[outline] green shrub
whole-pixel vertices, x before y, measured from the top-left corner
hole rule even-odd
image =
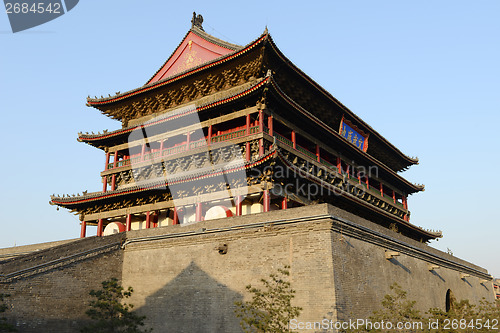
[[[134,305],[123,303],[123,300],[130,297],[134,289],[130,287],[126,290],[119,284],[117,278],[113,278],[102,282],[102,289],[96,291],[92,290],[89,294],[95,298],[90,303],[90,307],[85,313],[95,322],[81,329],[81,333],[113,333],[118,332],[135,333],[148,332],[152,330],[142,331],[139,327],[144,325],[145,316],[139,316],[131,311]]]
[[[240,325],[245,332],[274,333],[291,332],[289,325],[290,321],[298,316],[302,308],[291,305],[291,301],[295,296],[295,290],[292,289],[289,281],[287,280],[290,274],[288,270],[290,266],[285,266],[284,269],[279,269],[277,274],[274,273],[270,274],[270,280],[260,279],[263,285],[262,289],[249,285],[245,288],[252,294],[252,300],[245,302],[235,302],[236,307],[235,312],[237,317],[241,319]]]

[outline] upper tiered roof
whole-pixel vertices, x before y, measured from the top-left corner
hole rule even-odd
[[[160,81],[163,79],[197,66],[242,49],[239,45],[232,44],[216,38],[204,32],[201,27],[193,25],[174,52],[146,84],[147,85]]]
[[[402,171],[413,165],[418,163],[418,159],[407,156],[297,67],[278,49],[267,30],[258,38],[244,47],[225,42],[204,32],[199,21],[194,23],[179,45],[163,65],[144,86],[113,96],[87,99],[87,105],[94,107],[110,117],[124,122],[124,127],[128,127],[128,120],[140,118],[148,114],[158,114],[191,100],[196,100],[209,94],[210,87],[217,79],[215,73],[221,76],[231,68],[257,64],[258,68],[251,73],[261,78],[271,71],[283,94],[299,107],[307,110],[332,131],[337,131],[344,119],[360,131],[369,135],[369,143],[366,153],[385,164],[394,171]],[[80,140],[88,142],[95,138],[81,136]],[[225,82],[232,78],[224,77]],[[241,80],[231,86],[240,84]]]

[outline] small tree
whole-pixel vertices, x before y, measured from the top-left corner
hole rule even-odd
[[[470,303],[469,300],[462,300],[459,302],[453,301],[449,311],[447,312],[437,308],[429,309],[429,321],[440,323],[430,332],[441,333],[450,332],[450,328],[454,332],[464,332],[485,333],[497,330],[500,318],[500,310],[498,301],[495,303],[488,302],[483,298],[480,302],[479,306]],[[443,324],[447,322],[447,326]]]
[[[0,332],[17,332],[17,330],[11,325],[6,322],[8,320],[4,317],[0,317]],[[10,296],[11,295],[4,294],[0,294],[0,314],[5,312],[8,308],[8,307],[4,302],[5,298]]]
[[[345,331],[350,333],[361,332],[396,332],[400,333],[413,332],[450,333],[481,333],[491,332],[497,329],[500,319],[500,302],[492,303],[483,299],[478,306],[472,304],[467,300],[462,300],[458,302],[453,298],[450,299],[450,303],[449,311],[436,308],[432,308],[427,311],[425,315],[421,315],[419,311],[415,309],[416,301],[408,300],[407,293],[396,283],[389,287],[393,293],[385,295],[382,301],[382,309],[374,311],[368,322],[364,327],[357,329],[349,329]],[[396,325],[399,323],[404,325],[400,327]],[[383,328],[380,324],[384,323]]]
[[[152,330],[142,331],[139,327],[144,325],[145,316],[139,316],[131,311],[134,305],[130,304],[122,303],[122,300],[130,297],[133,291],[132,286],[126,290],[119,284],[117,278],[111,278],[110,280],[102,281],[102,290],[92,290],[89,294],[97,299],[90,301],[90,308],[85,313],[96,322],[81,329],[81,333],[111,333],[120,332],[133,333],[148,332]]]
[[[396,328],[396,323],[418,323],[422,321],[422,317],[419,311],[415,309],[416,301],[407,300],[407,292],[402,289],[397,283],[393,283],[390,287],[392,293],[385,295],[381,303],[383,309],[374,311],[372,316],[369,317],[370,321],[360,330],[347,330],[350,332],[375,332],[398,331]],[[399,332],[412,332],[421,331],[423,327],[421,328],[417,325],[411,325],[416,328],[402,331],[400,329]],[[372,323],[387,323],[382,329]],[[394,328],[394,330],[388,329],[388,327]]]
[[[291,305],[291,301],[295,296],[295,290],[292,289],[290,282],[286,280],[290,274],[288,270],[290,266],[286,266],[282,269],[278,269],[278,274],[270,273],[270,281],[261,278],[263,289],[256,288],[251,285],[245,287],[253,296],[251,301],[243,302],[239,301],[234,303],[237,307],[235,310],[236,316],[241,319],[240,325],[245,332],[274,333],[290,332],[289,325],[291,319],[298,317],[302,308]]]

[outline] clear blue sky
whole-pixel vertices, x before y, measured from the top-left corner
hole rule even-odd
[[[117,130],[120,124],[85,106],[85,97],[130,90],[144,84],[172,52],[189,28],[193,10],[203,15],[205,31],[220,38],[243,45],[257,38],[267,26],[277,45],[294,63],[405,153],[420,158],[420,164],[403,173],[409,181],[426,184],[426,192],[410,196],[409,203],[413,224],[444,231],[444,238],[431,245],[443,250],[450,248],[455,255],[486,268],[495,276],[500,276],[498,197],[500,186],[498,125],[500,121],[500,0],[459,1],[299,1],[251,1],[230,4],[214,1],[81,1],[72,11],[53,21],[25,32],[12,34],[5,12],[0,14],[0,104],[3,127],[0,136],[2,149],[0,205],[0,248],[79,237],[79,224],[77,218],[48,204],[50,194],[74,193],[101,190],[99,172],[104,168],[104,152],[75,140],[79,131]]]

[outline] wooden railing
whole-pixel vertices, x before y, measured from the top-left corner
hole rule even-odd
[[[205,138],[203,138],[196,141],[190,142],[189,145],[189,150],[194,149],[205,146],[207,146],[207,139]]]
[[[281,142],[293,148],[293,142],[289,140],[283,136],[276,132],[273,133],[273,134],[276,139]]]
[[[161,154],[161,156],[167,156],[177,154],[186,151],[187,145],[188,144],[181,144],[168,148],[164,149]]]
[[[189,142],[189,148],[187,143],[179,144],[169,148],[165,148],[161,151],[152,152],[118,161],[116,164],[116,168],[126,166],[143,161],[148,161],[156,158],[178,154],[190,150],[205,146],[207,146],[208,136],[195,141]],[[253,126],[249,128],[249,132],[247,135],[246,127],[240,127],[211,137],[211,143],[217,143],[235,139],[248,135],[259,133],[259,126]],[[108,163],[107,170],[114,169],[114,163]],[[264,126],[264,132],[268,133],[269,129]]]
[[[337,167],[329,162],[325,160],[322,158],[320,158],[320,163],[331,169],[335,169],[333,170],[338,171]]]
[[[211,138],[211,143],[216,143],[234,139],[241,137],[246,135],[246,130],[244,127],[243,129],[239,129],[218,135],[215,136]],[[258,126],[255,127],[251,127],[250,130],[250,134],[254,134],[252,132],[253,129],[257,128],[258,131]]]
[[[313,159],[317,159],[317,155],[311,152],[305,148],[299,145],[296,145],[296,150],[300,151],[301,152],[305,155]]]

